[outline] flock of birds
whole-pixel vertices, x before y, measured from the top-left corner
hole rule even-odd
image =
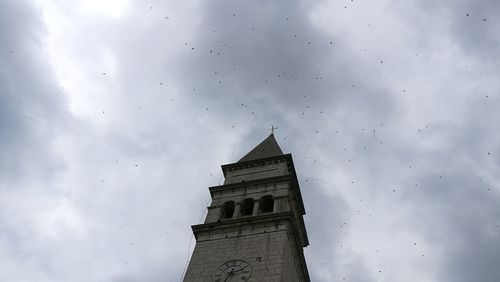
[[[242,97],[238,103],[233,101],[238,99],[229,97],[230,93],[225,93],[229,96],[219,96],[211,94],[206,94],[212,92],[222,93],[225,91],[221,87],[227,84],[235,83],[233,79],[239,75],[236,73],[246,67],[235,62],[227,62],[226,53],[232,53],[231,59],[235,59],[234,53],[237,50],[230,50],[232,44],[228,40],[214,39],[214,43],[206,43],[211,46],[203,50],[203,43],[198,43],[198,46],[194,46],[187,41],[183,43],[187,50],[194,52],[200,51],[212,58],[195,59],[202,63],[212,62],[215,65],[219,65],[222,70],[213,69],[208,73],[204,75],[205,82],[201,85],[187,87],[196,95],[203,93],[207,96],[213,96],[214,99],[223,99],[227,98],[252,116],[259,114],[260,119],[266,115],[266,109],[269,105],[260,105],[252,96]],[[319,74],[315,73],[311,74],[304,73],[300,68],[293,70],[284,70],[280,69],[275,66],[269,65],[268,76],[260,81],[254,81],[255,84],[261,84],[261,89],[268,89],[281,91],[281,87],[286,84],[296,85],[299,84],[308,84],[312,85],[316,81],[331,81],[336,79],[327,73]],[[324,118],[328,117],[329,112],[323,104],[315,100],[314,94],[309,94],[300,96],[304,99],[297,99],[297,95],[289,98],[281,97],[286,99],[283,103],[299,104],[298,109],[295,114],[301,117],[315,115],[313,119]],[[360,148],[356,148],[366,151],[372,146],[384,144],[380,132],[384,125],[383,122],[376,122],[380,128],[361,128],[359,133],[364,134],[371,133],[372,144],[365,144]],[[342,130],[338,129],[310,129],[312,133],[318,134],[323,134],[327,133],[334,136],[341,135]],[[331,52],[329,51],[324,51],[324,47],[336,48],[335,40],[325,38],[323,41],[318,43],[323,46],[317,50],[322,50],[322,52]],[[430,124],[426,124],[421,128],[416,129],[418,137],[425,140],[426,134],[431,128]],[[321,179],[317,177],[306,177],[303,182],[304,190],[310,189],[311,181],[314,180],[319,183]],[[303,39],[290,44],[302,44],[304,48],[315,44],[312,40]],[[348,87],[344,87],[342,91],[357,91],[357,83],[349,82],[345,82],[352,90],[347,90]],[[314,159],[310,163],[314,170],[315,166],[320,165],[320,159]],[[344,230],[349,227],[347,222],[344,222],[339,225],[339,230]],[[291,32],[290,38],[297,40],[303,36]],[[231,130],[237,128],[237,123],[228,121]],[[353,210],[353,215],[360,216],[362,213],[360,209]],[[347,166],[352,166],[353,160],[353,156],[347,159]],[[247,31],[256,32],[256,26],[249,26]],[[172,22],[172,16],[164,16],[165,20]],[[347,146],[343,146],[343,151],[347,152],[352,149]],[[377,58],[378,64],[384,64],[384,59]],[[158,85],[163,86],[169,85],[164,81],[160,81]],[[394,193],[398,192],[400,188],[391,188],[390,190]],[[417,248],[417,242],[411,242],[409,245]],[[378,255],[383,251],[375,249],[374,254]],[[217,29],[211,29],[211,34],[217,34]],[[402,94],[407,95],[407,89],[401,89]],[[214,105],[217,112],[221,110],[220,106]],[[284,17],[285,22],[290,22],[289,17]],[[361,48],[363,53],[367,53],[367,48]],[[108,72],[102,72],[102,76],[108,76]],[[205,111],[209,110],[209,106],[203,106]],[[408,169],[412,169],[414,165],[408,164]],[[237,17],[237,13],[232,13],[232,17]],[[344,248],[344,244],[339,244],[339,248]],[[312,109],[315,107],[319,107],[313,113]],[[369,218],[373,216],[373,213],[368,213]],[[466,13],[466,17],[470,17],[471,13]],[[233,66],[228,70],[227,66],[228,64]],[[293,104],[294,110],[297,110],[297,106]],[[443,175],[439,175],[439,179],[443,179]],[[376,173],[375,168],[370,173]],[[170,102],[174,102],[174,98],[171,98]],[[206,99],[199,103],[206,103]],[[134,244],[130,241],[130,248]],[[486,22],[486,17],[481,20]],[[133,166],[140,167],[137,163]],[[355,184],[354,179],[350,184]],[[346,276],[341,279],[346,281]],[[282,140],[287,141],[286,136]],[[486,155],[491,156],[490,151]],[[304,160],[309,159],[305,155]],[[416,182],[415,187],[420,186]],[[123,264],[127,267],[127,261]],[[382,268],[378,272],[383,273]],[[142,105],[137,108],[142,109]],[[423,252],[420,256],[424,257]],[[150,6],[151,11],[154,8]],[[262,77],[260,74],[256,77]],[[359,201],[364,202],[361,198]],[[415,56],[419,56],[418,52]],[[491,191],[490,187],[487,191]]]

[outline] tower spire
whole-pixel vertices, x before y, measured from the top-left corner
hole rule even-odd
[[[283,155],[283,153],[276,140],[272,132],[269,136],[253,149],[237,162],[243,162],[248,161],[265,158],[274,156]]]

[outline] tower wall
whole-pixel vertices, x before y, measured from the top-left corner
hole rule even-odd
[[[184,282],[211,282],[216,281],[214,275],[218,267],[224,263],[229,259],[233,258],[247,261],[252,266],[252,273],[250,277],[247,281],[269,281],[298,282],[300,273],[298,258],[299,254],[294,254],[291,244],[294,240],[293,232],[291,229],[291,224],[286,220],[282,220],[278,222],[271,222],[251,224],[237,227],[239,228],[232,227],[206,232],[199,233],[196,246],[189,264],[188,271],[185,276]]]

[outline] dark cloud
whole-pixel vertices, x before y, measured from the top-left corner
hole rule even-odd
[[[465,1],[459,1],[455,2],[451,5],[447,5],[431,3],[431,5],[438,9],[431,9],[435,22],[442,21],[441,17],[446,16],[449,20],[456,42],[463,48],[464,52],[468,53],[479,59],[482,63],[498,63],[499,58],[496,46],[500,43],[497,34],[496,27],[499,21],[497,12],[500,10],[500,4],[496,1],[473,1],[467,0]]]
[[[38,205],[28,195],[36,194],[40,187],[46,187],[45,193],[51,193],[48,186],[54,179],[55,175],[63,166],[54,149],[54,138],[67,124],[69,117],[64,109],[65,102],[51,72],[44,49],[41,35],[45,32],[38,11],[26,3],[7,1],[0,4],[1,15],[0,20],[0,39],[3,43],[0,47],[0,187],[1,192],[0,203],[3,210],[0,214],[0,247],[5,267],[9,269],[16,269],[17,265],[25,264],[27,272],[25,276],[29,281],[43,279],[44,275],[37,270],[30,274],[28,269],[37,269],[36,265],[43,264],[43,259],[37,256],[39,248],[28,248],[25,243],[38,235],[31,225],[23,223],[23,212],[30,213]],[[14,280],[20,273],[3,271],[0,276],[4,280]]]
[[[43,178],[49,176],[52,170],[57,169],[58,164],[57,159],[52,156],[53,152],[51,142],[55,133],[63,127],[68,117],[64,109],[64,100],[51,72],[43,46],[41,35],[44,31],[38,12],[26,3],[16,3],[11,1],[2,3],[0,9],[4,12],[0,24],[0,37],[4,43],[0,48],[0,59],[2,63],[0,69],[0,123],[0,178],[10,181],[36,174]],[[9,188],[8,182],[1,186]]]
[[[177,63],[181,68],[176,77],[189,93],[192,88],[196,88],[196,92],[201,94],[194,99],[193,103],[202,103],[215,106],[217,111],[240,123],[247,119],[257,119],[265,122],[274,121],[290,128],[318,127],[322,125],[320,112],[331,113],[348,108],[356,109],[354,114],[370,115],[380,119],[389,119],[394,103],[393,98],[381,87],[367,85],[363,80],[361,74],[356,74],[356,66],[352,64],[351,54],[336,45],[342,38],[328,35],[314,27],[304,10],[308,8],[305,4],[296,2],[284,7],[278,3],[229,3],[221,1],[204,4],[202,18],[193,41],[188,42]],[[252,130],[248,135],[256,135]],[[300,133],[307,134],[307,130]]]
[[[465,165],[461,169],[455,170],[443,169],[444,173],[431,173],[427,176],[422,176],[423,180],[419,188],[424,190],[426,196],[421,198],[413,198],[421,209],[416,216],[421,218],[426,229],[425,234],[430,241],[435,242],[440,247],[432,251],[440,254],[444,266],[440,271],[440,281],[468,281],[472,279],[480,281],[495,281],[500,274],[495,266],[498,262],[497,255],[500,250],[497,240],[500,230],[498,226],[498,219],[500,215],[500,210],[497,204],[500,199],[496,188],[491,188],[492,183],[482,180],[479,175],[472,173],[471,167]]]

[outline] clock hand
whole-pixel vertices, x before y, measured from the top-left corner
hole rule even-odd
[[[241,270],[237,270],[232,273],[242,272],[240,271],[244,271],[247,269],[239,269]]]
[[[229,277],[231,276],[234,271],[234,267],[228,274],[224,281],[225,282],[226,282]]]

